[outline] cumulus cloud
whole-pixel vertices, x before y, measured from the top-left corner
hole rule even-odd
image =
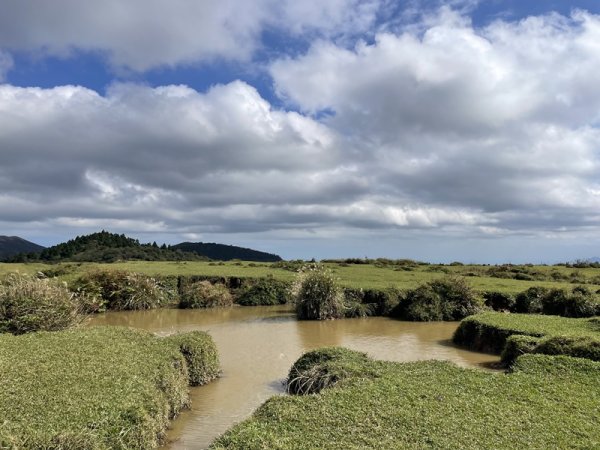
[[[199,92],[185,86],[150,87],[133,84],[113,84],[104,96],[83,87],[65,86],[49,89],[0,86],[0,224],[122,229],[148,233],[171,232],[189,236],[225,233],[264,233],[284,239],[309,235],[341,238],[379,232],[389,236],[424,233],[488,238],[511,235],[556,236],[575,230],[581,236],[597,232],[600,218],[600,92],[596,88],[596,74],[600,72],[600,16],[575,11],[570,18],[554,14],[513,22],[497,21],[478,29],[465,16],[446,8],[402,33],[381,32],[371,41],[350,46],[335,37],[336,22],[353,23],[343,8],[355,0],[339,0],[306,12],[304,4],[284,2],[272,7],[285,22],[307,14],[305,21],[289,25],[290,33],[317,33],[320,37],[305,54],[276,60],[269,67],[277,92],[290,109],[276,109],[249,84],[238,81]],[[86,48],[103,48],[116,64],[138,70],[207,56],[194,43],[177,55],[158,46],[155,60],[151,51],[129,61],[127,52],[141,50],[127,41],[121,46],[94,38]],[[258,28],[269,22],[254,10],[240,22],[253,23],[235,35],[249,45],[216,51],[223,57],[247,57],[258,41]],[[6,48],[34,49],[47,39],[30,36],[7,44],[10,33],[0,24],[0,38]],[[58,53],[72,47],[69,31],[45,50]],[[368,10],[356,27],[370,27],[377,4],[361,3]],[[108,36],[104,20],[85,36]],[[186,21],[179,27],[169,27],[169,33],[184,33]],[[174,15],[183,4],[173,2]]]
[[[406,199],[418,204],[453,206],[482,212],[502,226],[518,229],[523,226],[551,227],[558,223],[576,227],[593,223],[591,212],[600,207],[597,191],[597,174],[600,167],[600,92],[594,87],[600,66],[600,17],[579,11],[568,17],[553,14],[511,22],[497,21],[482,29],[475,29],[467,17],[443,8],[435,17],[428,17],[427,29],[402,34],[380,33],[372,44],[360,42],[351,50],[326,41],[317,42],[302,56],[277,60],[270,69],[280,96],[309,115],[331,113],[323,122],[345,137],[354,150],[351,155],[355,161],[361,161],[375,190],[392,198]],[[539,211],[539,216],[534,225],[517,219],[530,211]]]
[[[375,18],[378,0],[333,0],[326,2],[315,0],[296,1],[292,0],[222,0],[218,2],[207,0],[132,0],[125,2],[118,0],[105,0],[97,2],[82,2],[78,0],[8,0],[3,3],[0,19],[0,48],[11,51],[24,51],[44,55],[67,56],[75,50],[98,52],[105,55],[115,68],[142,71],[157,67],[196,63],[216,58],[235,60],[249,60],[260,44],[262,31],[269,27],[285,30],[298,34],[310,32],[326,35],[338,34],[346,31],[359,32],[367,29]]]

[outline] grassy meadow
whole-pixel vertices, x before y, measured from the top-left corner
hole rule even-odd
[[[472,287],[479,291],[495,291],[509,293],[517,293],[533,286],[540,286],[550,288],[567,288],[575,284],[586,284],[595,290],[600,289],[600,268],[573,268],[561,266],[512,266],[514,270],[508,270],[503,266],[418,264],[410,262],[403,264],[387,264],[383,263],[361,264],[326,263],[344,287],[367,289],[383,289],[394,287],[401,289],[412,289],[423,283],[449,275],[465,276]],[[97,263],[68,263],[52,264],[30,263],[0,263],[0,276],[13,271],[28,273],[43,272],[51,276],[56,275],[69,282],[83,273],[99,269],[124,270],[155,276],[186,276],[190,275],[222,277],[257,278],[271,276],[276,279],[284,281],[292,281],[296,272],[282,267],[293,269],[299,265],[244,262],[236,261],[223,263],[198,261],[159,262],[145,261],[130,261],[105,264]]]
[[[21,449],[60,449],[65,450],[88,449],[153,449],[159,445],[170,420],[183,408],[189,404],[188,386],[206,383],[218,374],[218,358],[214,344],[208,334],[197,332],[165,338],[159,338],[147,332],[111,327],[98,327],[68,331],[31,333],[20,336],[0,333],[0,448]]]
[[[374,361],[348,350],[339,352],[335,358],[312,357],[313,363],[304,367],[311,377],[324,377],[338,382],[316,394],[273,397],[260,407],[252,417],[237,425],[213,443],[211,449],[296,449],[309,447],[323,449],[414,449],[418,448],[505,449],[596,448],[600,445],[600,390],[598,386],[600,363],[578,358],[527,355],[520,358],[511,373],[492,373],[479,370],[460,368],[448,362],[432,361],[405,363]]]

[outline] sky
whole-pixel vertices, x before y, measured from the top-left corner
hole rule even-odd
[[[45,246],[104,229],[150,242],[202,241],[239,245],[279,254],[286,259],[365,257],[411,258],[430,262],[517,263],[552,263],[600,256],[600,5],[597,0],[251,0],[104,0],[96,3],[77,0],[0,0],[0,235],[16,235]]]

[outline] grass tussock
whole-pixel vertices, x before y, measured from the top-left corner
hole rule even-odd
[[[52,333],[33,333],[21,336],[0,335],[0,378],[2,382],[0,393],[0,442],[3,448],[32,449],[153,449],[159,445],[170,420],[189,403],[189,370],[179,345],[186,340],[182,335],[176,341],[158,338],[150,333],[115,327],[101,327]],[[208,342],[203,336],[203,344],[194,335],[190,341],[202,345]]]
[[[337,280],[332,271],[321,265],[317,264],[312,264],[304,267],[298,274],[292,286],[292,300],[296,306],[297,318],[304,320],[323,320],[340,318],[344,316],[345,309],[343,292]]]
[[[224,285],[219,283],[213,284],[209,281],[199,281],[186,286],[181,294],[179,308],[205,308],[231,306],[233,303],[233,297],[228,288]]]
[[[97,270],[82,275],[72,286],[79,292],[83,292],[90,296],[97,298],[97,311],[110,310],[141,310],[152,309],[167,305],[171,299],[168,292],[156,278],[140,273],[118,270]]]
[[[595,448],[600,440],[598,418],[600,363],[577,358],[528,355],[519,358],[512,373],[503,374],[460,368],[448,362],[432,361],[397,363],[370,360],[357,353],[346,350],[334,361],[340,370],[346,366],[349,376],[332,389],[323,389],[319,394],[300,396],[273,397],[260,407],[252,417],[235,426],[212,444],[212,449],[239,449],[256,448],[285,450],[302,448],[357,449],[374,448],[381,449],[450,448],[473,449],[491,448],[504,449]],[[313,364],[304,364],[304,371],[323,364],[316,350],[311,357]],[[365,378],[365,372],[374,375]]]
[[[65,283],[52,279],[39,279],[33,276],[16,273],[11,273],[0,284],[0,333],[22,334],[37,331],[55,331],[70,328],[78,324],[83,320],[82,305],[86,300],[86,294],[77,294],[70,292]]]
[[[286,389],[288,393],[299,395],[303,395],[317,393],[326,388],[332,387],[342,380],[352,376],[358,376],[368,358],[365,353],[356,352],[343,348],[336,347],[332,348],[324,348],[306,353],[294,363],[289,372],[286,382]],[[368,376],[367,372],[362,376]]]

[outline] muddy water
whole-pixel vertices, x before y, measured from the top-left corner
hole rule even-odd
[[[249,416],[260,404],[273,395],[283,393],[283,380],[294,361],[307,350],[325,346],[342,346],[366,352],[374,358],[397,361],[410,361],[426,359],[438,359],[451,360],[462,366],[483,366],[498,359],[492,355],[470,352],[452,346],[449,341],[458,323],[425,323],[401,322],[386,318],[346,319],[335,321],[297,321],[292,311],[283,307],[235,307],[223,309],[201,310],[164,310],[108,313],[94,318],[91,325],[118,325],[144,329],[163,335],[181,331],[202,330],[209,332],[218,346],[223,373],[222,377],[208,385],[192,389],[192,408],[174,421],[169,437],[168,449],[204,449],[216,437],[238,422]]]

